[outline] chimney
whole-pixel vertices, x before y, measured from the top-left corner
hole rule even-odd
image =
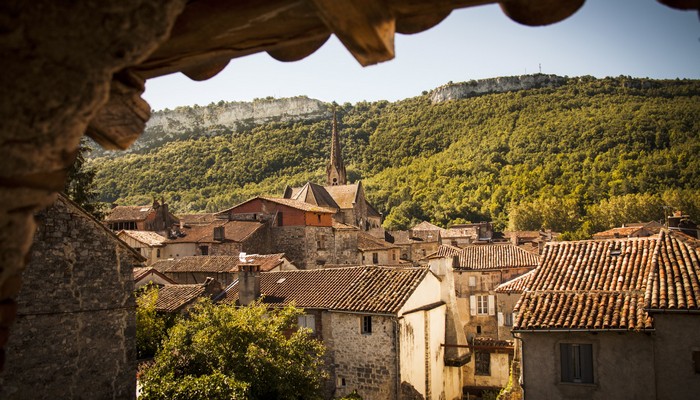
[[[239,285],[239,305],[246,306],[253,302],[260,297],[260,264],[239,264]]]
[[[213,239],[216,241],[224,241],[225,237],[225,227],[223,226],[213,227]]]

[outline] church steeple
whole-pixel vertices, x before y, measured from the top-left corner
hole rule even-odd
[[[330,159],[327,168],[327,184],[330,186],[347,184],[346,179],[346,172],[342,158],[340,142],[337,130],[337,120],[335,106],[333,112],[333,124],[332,129],[331,150]]]

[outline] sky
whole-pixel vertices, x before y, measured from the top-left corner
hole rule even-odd
[[[324,101],[338,103],[385,100],[394,101],[416,96],[449,82],[537,73],[552,74],[569,77],[591,75],[599,78],[620,75],[661,79],[689,78],[700,79],[700,20],[697,12],[676,10],[660,4],[655,0],[587,0],[577,12],[563,21],[543,27],[528,27],[510,20],[496,4],[456,10],[438,25],[426,31],[412,35],[395,35],[395,59],[374,66],[362,67],[333,35],[318,51],[300,61],[286,63],[275,60],[265,53],[261,53],[231,60],[226,69],[207,81],[195,82],[179,73],[147,80],[144,98],[154,110],[194,104],[205,105],[220,101],[249,101],[270,96],[279,98],[303,95]]]

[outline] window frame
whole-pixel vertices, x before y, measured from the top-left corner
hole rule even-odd
[[[361,317],[360,322],[361,328],[360,330],[363,335],[368,335],[372,334],[372,316],[370,315],[365,315]]]
[[[587,385],[592,385],[596,383],[593,359],[593,343],[563,342],[559,344],[560,372],[560,383],[568,384]]]
[[[313,314],[302,314],[304,315],[299,315],[297,321],[297,326],[300,328],[308,328],[311,332],[311,334],[316,334],[316,330],[315,317]]]
[[[491,365],[490,361],[490,357],[491,353],[483,351],[476,350],[474,353],[474,358],[475,362],[474,367],[474,375],[479,376],[491,376],[490,365]]]

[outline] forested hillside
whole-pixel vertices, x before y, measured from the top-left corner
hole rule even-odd
[[[662,81],[624,77],[600,79],[586,77],[569,79],[561,86],[487,95],[432,104],[428,94],[392,103],[386,101],[339,105],[337,110],[345,160],[350,180],[362,179],[370,199],[386,217],[385,227],[404,228],[421,218],[443,226],[456,222],[493,220],[499,228],[529,229],[550,228],[578,238],[623,222],[661,218],[670,209],[682,209],[700,221],[700,81],[688,80]],[[299,185],[308,180],[323,183],[330,143],[331,119],[325,118],[293,122],[273,122],[215,136],[203,131],[198,138],[170,142],[145,154],[128,154],[121,157],[92,159],[90,164],[97,169],[97,183],[103,201],[124,204],[144,204],[162,195],[177,212],[217,211],[258,194],[279,195],[286,184]]]

